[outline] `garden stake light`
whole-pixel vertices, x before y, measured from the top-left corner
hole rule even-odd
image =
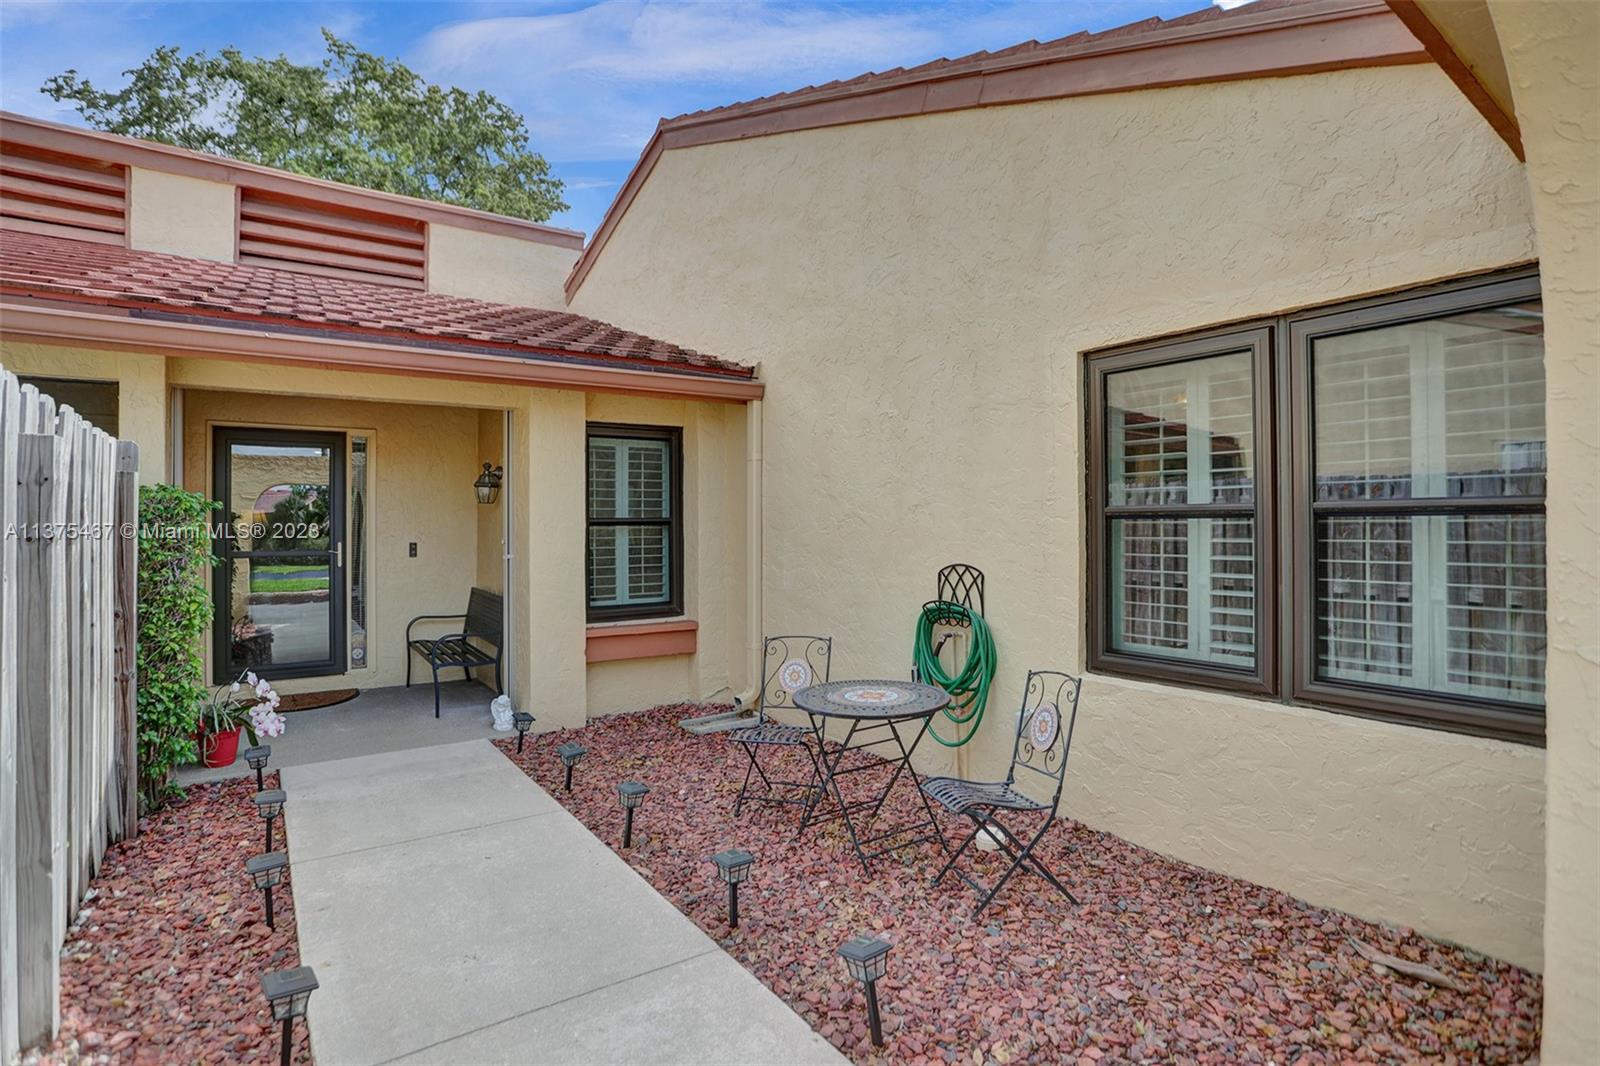
[[[280,813],[287,796],[282,789],[259,791],[254,795],[253,800],[266,823],[266,844],[265,851],[269,853],[273,850],[273,823]]]
[[[534,716],[526,712],[514,712],[513,717],[513,723],[518,733],[518,739],[517,750],[518,754],[522,753],[525,736],[535,720]]]
[[[269,929],[275,929],[272,888],[281,882],[284,870],[288,867],[288,855],[283,852],[270,852],[247,859],[246,869],[252,878],[255,886],[263,891],[264,897],[266,918]]]
[[[258,790],[264,790],[264,769],[268,762],[271,754],[271,747],[267,745],[261,745],[247,749],[244,753],[244,757],[247,763],[256,773]]]
[[[623,848],[631,848],[631,843],[634,812],[642,803],[646,794],[651,790],[640,782],[628,781],[616,786],[621,804],[625,810],[625,823]]]
[[[738,894],[738,886],[749,878],[754,859],[753,855],[745,850],[729,849],[715,854],[712,859],[722,879],[728,885],[728,916],[730,928],[737,929],[739,925]]]
[[[864,985],[871,1039],[875,1047],[884,1045],[875,983],[885,975],[890,945],[883,940],[862,934],[846,942],[839,950],[839,955],[844,958],[849,974]]]
[[[310,995],[319,985],[313,969],[306,965],[288,970],[264,974],[260,978],[261,990],[271,1004],[273,1019],[282,1023],[280,1066],[290,1066],[293,1019],[305,1016]]]
[[[573,767],[587,753],[587,749],[575,742],[569,742],[561,745],[556,749],[556,753],[565,768],[565,791],[570,793],[572,788],[572,781]]]

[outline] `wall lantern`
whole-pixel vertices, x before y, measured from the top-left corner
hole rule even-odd
[[[557,747],[556,753],[565,769],[565,791],[570,793],[572,788],[572,778],[573,768],[580,759],[587,753],[587,749],[575,742],[568,742]]]
[[[474,482],[474,486],[478,504],[491,505],[497,501],[503,476],[503,467],[495,466],[488,462],[484,462],[482,472]]]
[[[633,823],[635,810],[642,805],[645,796],[651,790],[641,782],[627,781],[616,786],[620,802],[625,811],[625,826],[623,844],[623,848],[631,848]]]
[[[256,887],[264,892],[266,918],[269,929],[275,929],[273,901],[273,888],[280,883],[284,872],[288,865],[288,858],[286,853],[279,851],[251,857],[246,862],[246,871],[251,877]]]
[[[266,823],[266,844],[265,851],[269,853],[273,850],[273,822],[281,813],[286,797],[285,791],[279,789],[256,792],[253,799],[259,813]]]
[[[261,991],[271,1004],[273,1019],[282,1022],[280,1066],[290,1066],[293,1022],[295,1018],[305,1016],[310,995],[319,985],[313,969],[307,965],[291,969],[264,974],[260,978]]]
[[[738,896],[738,886],[749,878],[754,859],[752,854],[744,850],[732,849],[717,853],[711,857],[722,879],[728,885],[728,914],[730,927],[737,930],[739,923]]]
[[[865,935],[860,935],[846,942],[839,950],[840,956],[844,959],[850,976],[864,985],[871,1039],[875,1046],[883,1046],[882,1028],[875,983],[886,974],[887,956],[891,946],[884,940]]]
[[[249,767],[256,771],[258,790],[264,790],[264,769],[270,758],[272,748],[268,745],[262,745],[249,748],[244,752],[244,757]]]

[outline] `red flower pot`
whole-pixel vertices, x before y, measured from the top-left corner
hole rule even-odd
[[[238,727],[215,734],[208,734],[202,726],[199,736],[199,741],[203,765],[209,768],[221,768],[230,766],[237,757],[240,736],[242,729]]]

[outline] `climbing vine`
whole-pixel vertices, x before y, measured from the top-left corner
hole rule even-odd
[[[215,563],[210,547],[209,512],[218,505],[201,494],[188,492],[170,484],[141,486],[138,571],[137,714],[141,805],[148,811],[181,794],[171,778],[174,767],[197,758],[195,729],[209,692],[203,682],[202,639],[211,611],[205,584],[206,571]]]

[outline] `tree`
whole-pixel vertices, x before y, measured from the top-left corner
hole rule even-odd
[[[215,56],[200,52],[183,55],[175,45],[157,48],[139,67],[125,72],[130,82],[119,91],[101,91],[73,69],[49,78],[40,90],[58,101],[71,101],[91,126],[108,132],[144,138],[355,185],[541,221],[567,206],[560,197],[564,183],[550,176],[549,162],[530,148],[523,118],[492,94],[431,85],[405,65],[363,51],[323,29],[328,54],[318,65],[299,65],[286,58],[247,57],[232,47]]]

